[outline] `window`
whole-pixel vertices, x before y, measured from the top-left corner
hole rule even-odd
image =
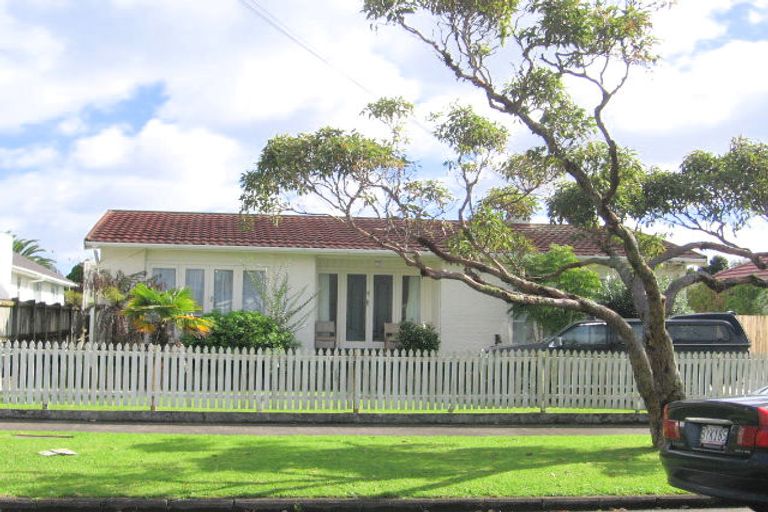
[[[198,305],[202,308],[206,305],[204,304],[205,298],[205,273],[204,269],[186,269],[185,274],[185,287],[189,289],[193,298]]]
[[[318,305],[318,321],[324,321],[337,322],[338,285],[338,275],[334,274],[320,273],[319,278]]]
[[[243,274],[242,309],[248,311],[253,311],[264,312],[264,306],[261,294],[265,281],[265,271],[251,271],[245,270]]]
[[[608,341],[607,336],[608,333],[606,324],[580,324],[564,332],[561,337],[564,348],[606,345]]]
[[[402,279],[402,306],[401,317],[403,321],[420,322],[421,277],[417,276],[404,276]]]
[[[42,301],[42,283],[38,282],[36,282],[34,286],[34,300],[38,302]]]
[[[392,322],[393,283],[393,275],[373,275],[373,341],[385,341],[384,336],[384,324]]]
[[[153,268],[152,272],[152,276],[162,290],[167,290],[176,288],[176,268]]]
[[[366,319],[367,297],[367,275],[363,274],[347,274],[347,306],[346,329],[346,341],[366,341]]]
[[[233,270],[214,269],[214,288],[213,309],[222,313],[228,313],[232,310],[233,288]]]

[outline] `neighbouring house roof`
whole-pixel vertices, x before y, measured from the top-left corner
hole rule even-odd
[[[356,250],[382,250],[376,242],[360,234],[353,228],[332,217],[288,215],[281,216],[277,225],[270,216],[262,215],[247,215],[223,213],[197,213],[154,211],[108,210],[85,237],[86,248],[117,244],[176,246],[251,247]],[[513,223],[514,228],[528,238],[539,251],[547,251],[552,244],[571,245],[578,256],[594,256],[603,254],[599,242],[599,236],[574,226],[559,224]],[[387,225],[385,220],[373,218],[357,218],[355,223],[367,230],[385,229]],[[704,260],[703,256],[693,252],[684,254],[681,259]]]
[[[40,279],[62,285],[68,287],[74,287],[78,284],[67,279],[59,273],[39,264],[32,260],[17,253],[13,253],[12,258],[12,270],[16,271],[20,273],[30,275],[31,277]]]
[[[755,275],[759,278],[764,279],[768,279],[768,269],[764,270],[758,269],[754,263],[748,262],[729,269],[724,270],[715,274],[715,278],[721,280],[733,278],[738,278],[753,275]],[[768,258],[764,261],[768,264]]]

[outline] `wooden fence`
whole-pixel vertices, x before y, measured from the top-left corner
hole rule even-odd
[[[751,342],[751,352],[758,354],[768,354],[768,316],[746,315],[738,315],[737,317]]]
[[[138,345],[111,345],[8,342],[0,344],[0,399],[4,404],[83,405],[250,410],[441,410],[568,407],[573,408],[640,409],[642,405],[637,394],[627,356],[620,353],[554,353],[546,351],[521,351],[505,353],[419,354],[394,351],[358,351],[280,352],[192,349]],[[743,354],[677,354],[689,398],[740,395],[768,383],[768,357]]]
[[[83,314],[79,308],[57,304],[50,305],[32,300],[28,301],[12,300],[0,301],[0,340],[27,340],[42,339],[60,341],[71,340],[84,335],[84,330],[87,325],[87,315]]]

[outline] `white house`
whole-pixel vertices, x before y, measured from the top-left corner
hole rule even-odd
[[[47,304],[64,304],[64,293],[66,289],[77,286],[77,284],[67,279],[60,274],[29,259],[13,252],[13,244],[11,235],[7,233],[0,233],[0,299],[12,299],[17,298],[22,301],[33,300]]]
[[[302,291],[308,297],[314,296],[313,310],[307,323],[296,335],[306,348],[315,346],[319,338],[327,339],[328,332],[319,333],[317,326],[333,325],[331,337],[337,347],[375,348],[384,346],[385,331],[403,320],[431,323],[440,331],[443,350],[478,350],[500,340],[505,343],[512,342],[514,325],[506,303],[479,293],[456,281],[423,278],[391,252],[381,248],[349,227],[329,217],[283,216],[277,224],[267,216],[228,214],[109,210],[85,237],[85,247],[95,249],[95,268],[127,273],[144,272],[170,287],[188,287],[205,311],[221,310],[257,309],[261,307],[255,282],[267,275],[284,272],[293,291]],[[541,250],[546,251],[551,244],[571,245],[579,257],[601,254],[597,242],[572,226],[541,224],[520,224],[515,226]],[[674,264],[681,273],[688,263],[703,263],[703,257],[691,254],[691,262],[681,258]],[[358,219],[361,223],[374,227],[379,219]]]

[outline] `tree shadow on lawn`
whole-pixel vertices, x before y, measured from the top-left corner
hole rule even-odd
[[[451,440],[430,443],[406,441],[396,438],[388,443],[378,438],[339,440],[320,437],[299,441],[290,437],[276,439],[255,437],[252,442],[229,443],[223,447],[213,440],[202,438],[166,439],[134,444],[130,449],[146,453],[146,463],[138,467],[121,467],[115,463],[114,470],[96,477],[65,473],[50,476],[29,486],[36,496],[60,495],[67,490],[73,495],[126,495],[135,483],[143,496],[246,496],[419,496],[456,495],[456,488],[468,489],[477,485],[477,480],[492,477],[515,478],[514,471],[545,468],[573,478],[573,467],[564,472],[566,465],[587,463],[602,476],[609,478],[650,475],[659,472],[658,460],[648,456],[654,449],[643,447],[611,447],[601,450],[555,445],[545,442],[523,446],[451,446]],[[160,464],[156,457],[170,453],[166,464]],[[557,478],[552,478],[552,494],[558,494]],[[156,493],[148,489],[147,482],[157,482]],[[497,478],[492,487],[498,487],[503,481]]]

